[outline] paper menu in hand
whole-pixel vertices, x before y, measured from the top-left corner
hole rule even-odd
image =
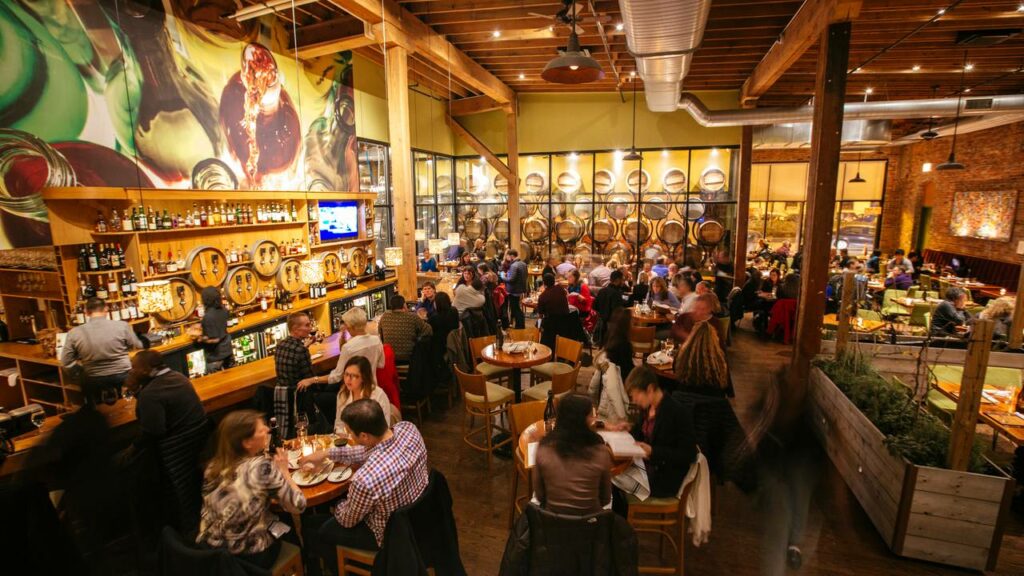
[[[628,432],[620,431],[600,431],[598,432],[609,446],[614,456],[620,458],[645,457],[645,453],[632,436]]]
[[[539,442],[531,442],[527,444],[527,467],[532,467],[536,465],[536,454]]]

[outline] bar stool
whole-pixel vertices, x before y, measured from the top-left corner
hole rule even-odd
[[[494,416],[501,417],[505,416],[515,397],[514,392],[510,389],[488,381],[484,374],[467,374],[454,367],[463,396],[468,422],[463,419],[463,441],[473,449],[486,452],[488,469],[490,469],[493,450],[510,443],[514,440],[508,430],[493,423]],[[505,432],[509,436],[496,444],[492,443],[494,431]],[[474,442],[472,437],[482,432],[485,436],[483,443]],[[473,428],[477,415],[484,419],[483,425]]]

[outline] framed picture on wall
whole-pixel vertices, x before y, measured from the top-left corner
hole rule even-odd
[[[952,210],[950,221],[950,231],[953,236],[975,238],[995,241],[1008,242],[1011,238],[1014,223],[1018,197],[1018,190],[1004,190],[1002,191],[954,191]]]

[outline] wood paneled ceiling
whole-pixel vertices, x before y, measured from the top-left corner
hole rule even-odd
[[[399,0],[397,2],[517,92],[596,92],[629,89],[629,72],[636,70],[623,34],[615,26],[622,21],[617,0],[580,1],[580,40],[605,69],[605,80],[578,86],[550,84],[539,78],[544,65],[566,44],[567,25],[552,26],[552,16],[563,8],[561,0]],[[1024,0],[864,0],[859,16],[853,23],[850,69],[860,68],[848,78],[848,100],[862,100],[869,87],[871,101],[929,97],[935,91],[940,97],[957,94],[965,48],[956,44],[958,31],[1024,29]],[[713,0],[705,36],[683,85],[684,90],[739,89],[800,7],[803,0]],[[1024,33],[995,46],[969,47],[968,60],[973,66],[965,77],[971,95],[1024,92]],[[807,51],[760,100],[758,106],[798,105],[807,102],[813,91],[817,46]],[[444,97],[461,98],[477,93],[442,68],[414,55],[411,65],[414,81]],[[345,14],[330,0],[317,0],[292,10],[283,5],[277,14],[301,28],[333,20]],[[382,60],[378,47],[358,49],[378,61]],[[598,32],[598,21],[604,27],[607,49]],[[259,0],[243,0],[245,5],[261,4]],[[929,24],[941,9],[946,12]],[[620,74],[617,82],[613,68]]]

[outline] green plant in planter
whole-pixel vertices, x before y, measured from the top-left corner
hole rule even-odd
[[[913,399],[910,390],[881,376],[864,356],[855,352],[849,352],[834,359],[819,359],[815,363],[885,436],[886,445],[893,454],[903,457],[917,465],[944,468],[950,439],[950,430],[933,415],[921,409]],[[972,451],[969,469],[975,472],[983,472],[982,444],[976,441]]]

